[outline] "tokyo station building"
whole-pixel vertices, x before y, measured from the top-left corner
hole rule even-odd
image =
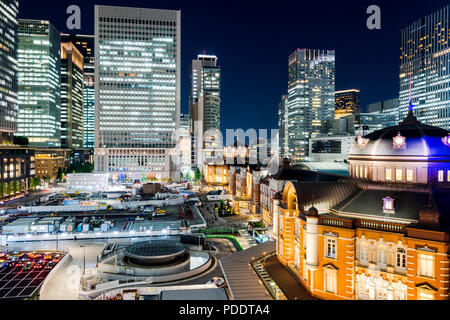
[[[357,300],[449,300],[450,194],[450,131],[421,124],[410,111],[405,120],[396,126],[376,131],[364,137],[357,138],[349,156],[350,177],[335,181],[313,182],[287,182],[282,193],[278,193],[274,198],[279,200],[277,235],[277,256],[280,262],[290,269],[313,296],[324,299]]]

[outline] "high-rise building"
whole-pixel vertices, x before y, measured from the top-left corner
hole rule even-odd
[[[194,137],[192,140],[193,146],[192,150],[193,154],[193,167],[202,168],[204,160],[203,153],[204,148],[213,148],[218,147],[215,133],[204,137],[204,133],[208,131],[210,132],[220,130],[220,113],[221,107],[220,90],[221,70],[217,63],[218,58],[213,55],[202,54],[197,56],[197,59],[192,61],[191,68],[191,88],[189,105],[191,121],[191,133]]]
[[[61,146],[64,148],[83,148],[83,88],[84,84],[83,71],[83,56],[71,42],[61,44]]]
[[[414,106],[414,113],[418,120],[426,124],[448,129],[450,128],[450,43],[450,4],[429,15],[419,19],[401,30],[400,65],[400,78],[399,105],[400,119],[404,118],[408,112],[408,106],[411,99]]]
[[[280,157],[285,158],[288,156],[289,149],[288,148],[288,114],[287,105],[288,97],[287,95],[283,95],[278,105],[278,117],[279,139],[279,153]]]
[[[360,90],[354,89],[349,90],[335,91],[335,119],[339,119],[343,117],[349,116],[361,113],[360,98]]]
[[[332,121],[334,117],[335,93],[335,50],[298,49],[289,56],[288,112],[288,139],[289,157],[293,163],[297,163],[307,159],[310,138],[320,135],[332,133]]]
[[[180,107],[180,57],[181,11],[107,6],[95,6],[95,157],[95,171],[111,172],[113,180],[128,181],[140,180],[144,175],[154,175],[158,178],[170,178],[174,172],[170,155],[175,145],[174,134],[179,127]]]
[[[95,39],[93,35],[85,35],[75,34],[77,35],[61,34],[62,42],[71,42],[80,52],[84,58],[84,74],[83,103],[84,135],[84,139],[83,148],[94,149],[95,125],[95,52],[94,54]]]
[[[13,141],[13,135],[17,128],[18,106],[17,67],[17,55],[18,33],[19,26],[17,17],[19,4],[17,0],[5,0],[0,2],[0,28],[2,36],[0,38],[0,127],[0,144]]]
[[[49,21],[24,19],[19,19],[19,45],[18,54],[19,76],[18,84],[19,88],[19,104],[18,135],[28,137],[30,146],[37,147],[61,147],[61,88],[60,84],[61,70],[61,39],[60,34]]]

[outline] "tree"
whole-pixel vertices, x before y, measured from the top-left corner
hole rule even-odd
[[[194,174],[194,180],[197,181],[201,179],[201,173],[199,169],[197,168],[195,173]]]
[[[58,182],[61,182],[63,177],[63,173],[61,167],[59,167],[57,172],[57,176],[56,178]]]

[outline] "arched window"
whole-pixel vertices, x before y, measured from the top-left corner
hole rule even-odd
[[[402,269],[406,268],[406,251],[402,248],[398,248],[397,250],[396,265],[398,268],[402,268]]]

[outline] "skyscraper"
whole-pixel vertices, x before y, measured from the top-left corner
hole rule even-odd
[[[332,121],[334,117],[335,93],[335,50],[298,49],[289,56],[289,73],[288,96],[287,106],[288,110],[288,140],[289,158],[294,163],[298,163],[307,158],[310,138],[320,135],[332,133]]]
[[[70,42],[61,44],[61,146],[64,148],[83,148],[83,87],[84,83],[83,74],[83,56],[73,44]]]
[[[18,29],[19,27],[17,18],[18,14],[18,8],[19,4],[17,0],[2,0],[0,3],[0,30],[2,30],[2,35],[0,38],[0,144],[13,141],[13,135],[17,128],[18,107],[17,96],[18,92],[17,81],[17,57]]]
[[[423,123],[443,128],[450,129],[450,41],[450,4],[441,9],[416,21],[401,30],[399,107],[400,119],[404,118],[408,112],[408,106],[411,98],[414,106],[414,115]]]
[[[139,180],[145,175],[153,174],[157,177],[168,178],[173,172],[170,159],[170,152],[175,145],[174,134],[179,126],[180,108],[180,33],[181,11],[105,6],[95,6],[95,104],[95,170],[103,172],[111,172],[113,179],[129,181]]]
[[[94,54],[95,39],[93,35],[85,35],[75,34],[77,35],[61,34],[62,42],[71,42],[80,52],[84,58],[84,76],[83,101],[84,137],[83,148],[94,149],[95,125],[95,52]]]
[[[192,61],[191,68],[191,85],[190,100],[189,104],[191,121],[191,132],[193,136],[193,165],[198,168],[203,167],[203,149],[206,147],[214,147],[217,142],[214,135],[209,135],[203,139],[203,134],[208,131],[215,130],[220,130],[220,116],[221,106],[220,91],[221,69],[217,64],[218,56],[202,54],[197,56],[197,59]]]
[[[335,91],[335,119],[339,119],[343,117],[349,116],[361,113],[360,98],[360,90],[354,89],[349,90]]]
[[[61,41],[60,34],[49,21],[24,19],[19,19],[19,45],[18,54],[19,76],[19,106],[18,135],[28,137],[30,146],[37,147],[61,147],[61,88],[60,83],[61,61]]]
[[[287,103],[288,97],[287,95],[283,95],[279,103],[278,108],[278,117],[279,139],[279,153],[280,157],[285,158],[288,156],[288,116]]]

